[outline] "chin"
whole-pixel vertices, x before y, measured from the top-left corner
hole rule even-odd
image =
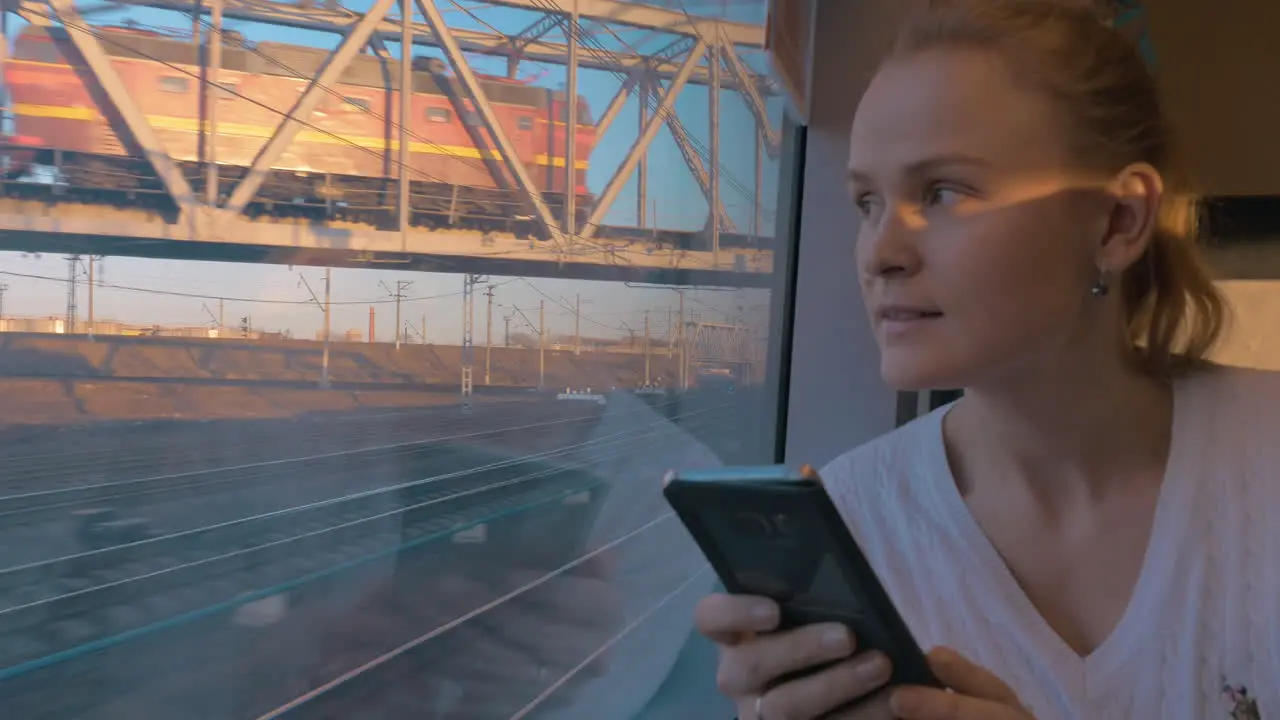
[[[913,351],[908,352],[889,350],[881,353],[881,373],[883,381],[891,388],[898,391],[920,391],[938,389],[954,389],[964,387],[966,383],[962,379],[963,373],[942,358],[940,353]]]

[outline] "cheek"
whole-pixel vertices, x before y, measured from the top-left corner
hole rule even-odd
[[[1008,227],[964,238],[958,238],[948,247],[938,249],[938,264],[945,268],[938,281],[942,286],[939,299],[952,322],[952,329],[972,342],[1005,347],[1035,340],[1036,336],[1070,324],[1089,288],[1077,258],[1063,251],[1064,243],[1031,231],[1017,232]]]

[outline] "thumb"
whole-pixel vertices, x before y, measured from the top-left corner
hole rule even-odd
[[[1014,707],[1020,707],[1020,703],[1015,692],[1003,681],[984,667],[977,665],[950,648],[936,647],[929,652],[927,658],[931,669],[942,684],[960,694]]]

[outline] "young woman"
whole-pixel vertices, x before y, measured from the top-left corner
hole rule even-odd
[[[1280,375],[1211,366],[1203,360],[1223,326],[1224,306],[1193,249],[1194,206],[1179,176],[1155,81],[1133,45],[1086,9],[1060,0],[979,0],[938,4],[909,23],[861,102],[851,131],[850,190],[863,219],[857,237],[857,267],[887,382],[898,388],[964,387],[964,398],[838,459],[822,471],[830,493],[934,665],[951,691],[883,687],[889,671],[883,656],[856,653],[857,640],[841,627],[814,626],[774,634],[778,608],[764,598],[712,596],[697,608],[698,628],[723,647],[718,683],[736,701],[742,720],[830,718],[1164,720],[1280,718],[1280,523],[1266,519],[1280,508]]]

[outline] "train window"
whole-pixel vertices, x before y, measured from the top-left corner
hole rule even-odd
[[[30,46],[30,54],[32,59],[39,62],[58,63],[62,61],[62,57],[55,46],[48,42],[33,42]]]
[[[190,79],[185,77],[169,76],[160,78],[160,89],[165,92],[183,94],[187,93],[190,88]]]
[[[438,54],[413,59],[416,116],[403,139],[378,57],[332,52],[331,37],[285,29],[297,17],[259,15],[250,41],[224,29],[220,69],[206,86],[200,68],[219,36],[111,27],[119,18],[83,18],[143,106],[131,121],[166,147],[144,149],[105,128],[63,132],[74,118],[114,114],[98,63],[82,63],[60,29],[14,28],[12,49],[31,64],[5,90],[5,104],[21,106],[4,130],[40,142],[40,152],[11,152],[4,167],[22,192],[0,192],[0,651],[0,720],[87,718],[387,718],[651,720],[733,717],[711,681],[715,648],[690,638],[694,603],[712,588],[714,575],[677,520],[664,512],[659,478],[665,469],[776,462],[792,277],[812,278],[789,259],[800,160],[791,134],[777,130],[785,98],[761,92],[774,144],[753,153],[757,114],[723,86],[719,158],[703,152],[723,187],[718,225],[674,142],[653,142],[648,172],[614,193],[609,180],[642,155],[634,122],[620,122],[601,143],[578,142],[567,169],[563,90],[467,52],[456,70]],[[708,75],[695,72],[672,110],[702,150],[712,147]],[[582,74],[577,115],[599,114],[626,81],[626,72]],[[450,101],[463,62],[475,61],[483,98]],[[39,75],[61,70],[83,95],[55,97]],[[733,22],[734,41],[745,49],[763,44],[764,30]],[[654,48],[679,40],[655,17],[621,18],[651,26]],[[315,110],[280,122],[311,86]],[[105,230],[70,238],[63,230],[88,218]],[[443,13],[457,34],[475,29],[467,13]],[[370,2],[306,1],[335,11],[366,9]],[[567,63],[541,47],[537,61],[555,75]],[[514,28],[529,9],[487,13]],[[510,147],[487,136],[491,120],[512,134]],[[720,38],[716,18],[698,19],[699,29]],[[847,312],[811,320],[835,329]],[[566,223],[565,196],[575,197],[576,219]]]

